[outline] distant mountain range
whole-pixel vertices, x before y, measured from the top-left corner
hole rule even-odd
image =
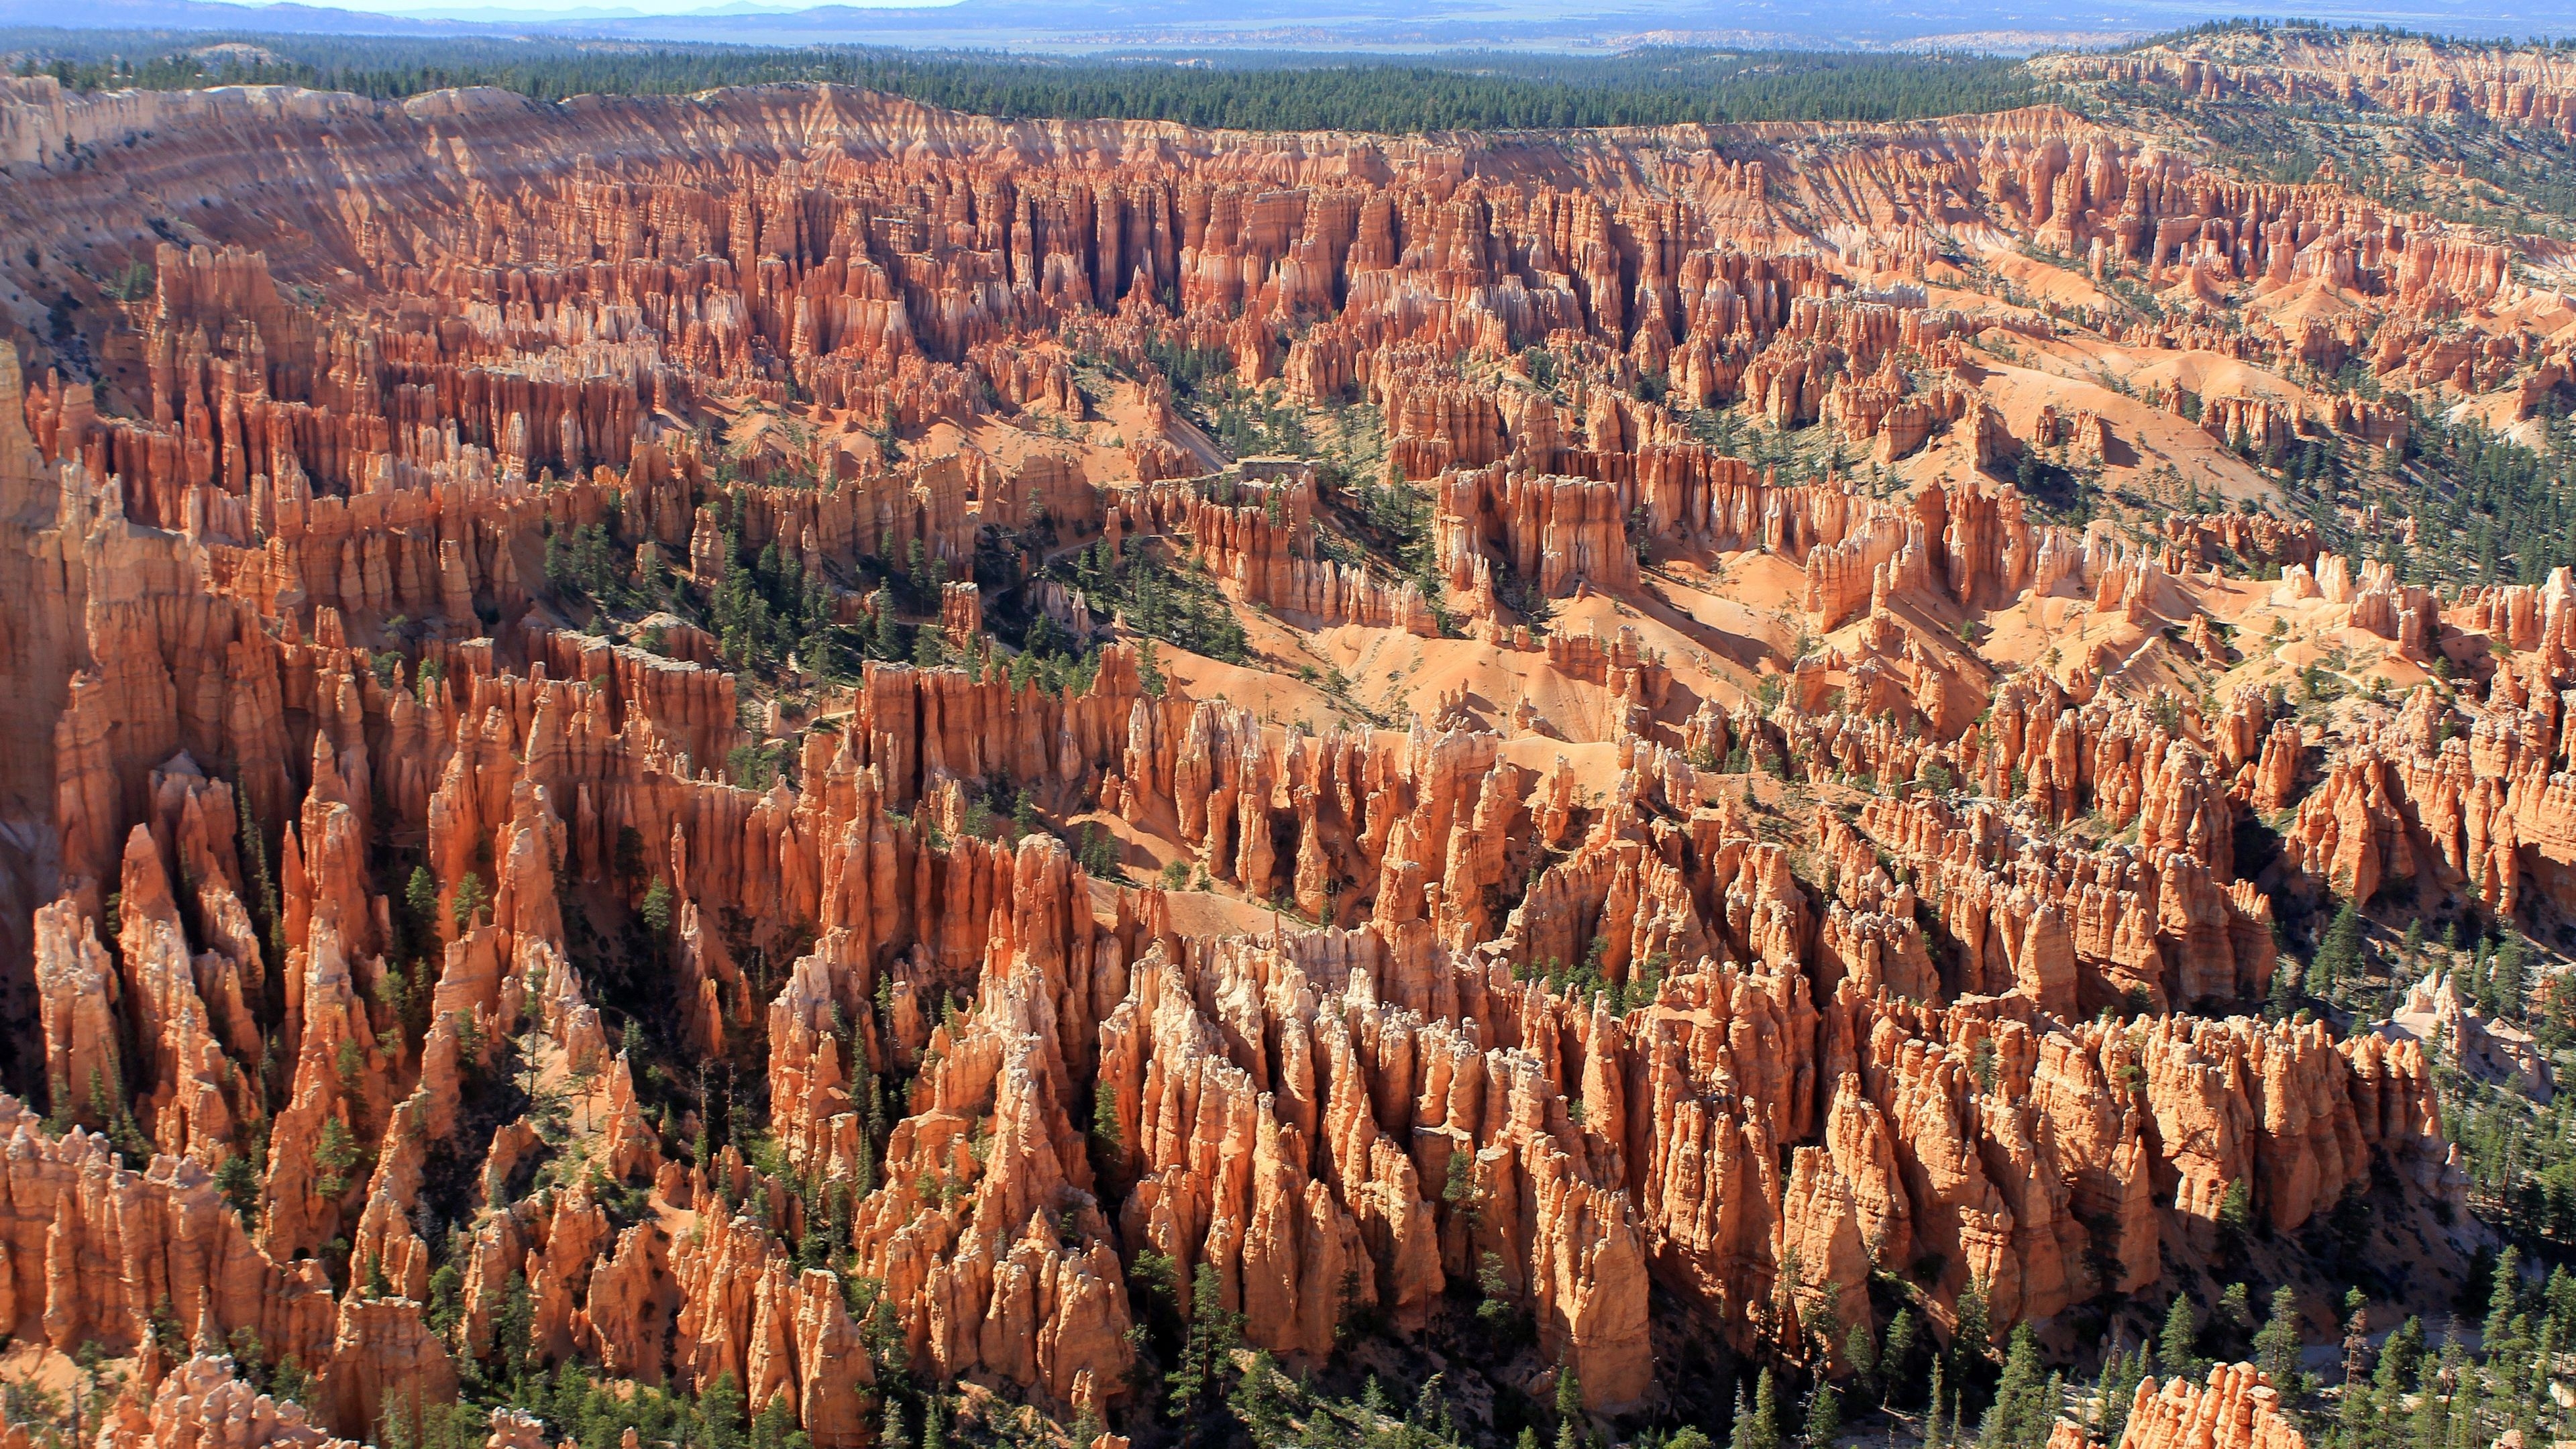
[[[46,0],[0,0],[0,26],[371,35],[589,38],[598,40],[786,45],[837,44],[1059,51],[1239,48],[1413,52],[1464,49],[1606,52],[1650,44],[1847,49],[1967,49],[2010,52],[2069,45],[2108,44],[2242,11],[2228,0],[2117,0],[2076,6],[2032,0],[1961,0],[1957,3],[1756,0],[1670,5],[1611,0],[1587,9],[1538,0],[1094,0],[1076,4],[975,0],[940,5],[769,7],[746,0],[678,13],[656,13],[630,6],[520,10],[477,3],[380,12],[289,3],[255,5],[203,0],[96,0],[71,8]],[[2450,34],[2517,38],[2576,33],[2576,0],[2534,0],[2477,10],[2416,0],[2346,0],[2300,7],[2304,17],[2351,23],[2380,23]]]

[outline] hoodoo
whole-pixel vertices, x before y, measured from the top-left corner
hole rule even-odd
[[[2573,1022],[2560,949],[2576,943],[2576,639],[2565,220],[2506,228],[2489,204],[2567,157],[2576,80],[2561,52],[2249,26],[2026,66],[2037,105],[1945,119],[1402,133],[1213,131],[1137,119],[997,120],[829,83],[539,101],[474,87],[386,99],[278,85],[134,90],[29,72],[0,90],[0,1377],[8,1447],[1056,1444],[1819,1444],[1864,1412],[1912,1441],[2024,1449],[2370,1449],[2423,1422],[2426,1449],[2559,1432],[2576,1284],[2532,1272],[2574,1241],[2552,1083]],[[2395,149],[2378,169],[2248,163],[2249,115],[2303,147],[2344,115]],[[2484,1335],[2425,1348],[2456,1302]]]

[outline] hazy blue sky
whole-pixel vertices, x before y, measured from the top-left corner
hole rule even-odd
[[[2576,33],[2575,0],[1979,0],[300,0],[303,5],[409,19],[469,22],[501,34],[540,30],[617,39],[791,45],[826,43],[1017,49],[1362,47],[1385,51],[1479,48],[1590,50],[1638,44],[1880,46],[1936,39],[2005,50],[2130,37],[2240,13],[2285,13],[2344,23],[2384,23],[2473,37]],[[311,14],[262,21],[260,7],[233,0],[110,0],[66,6],[59,0],[0,0],[0,24],[346,31],[349,25]],[[798,15],[821,4],[859,10]]]

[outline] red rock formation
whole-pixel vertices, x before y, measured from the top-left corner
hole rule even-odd
[[[2275,563],[2283,565],[2313,563],[2321,548],[2316,526],[2307,520],[2285,520],[2269,514],[2216,513],[2212,514],[2173,515],[2164,521],[2165,536],[2194,564],[2218,563],[2225,553],[2231,553],[2248,565]]]
[[[2205,1388],[2178,1377],[2160,1385],[2152,1376],[2140,1382],[2121,1440],[2121,1449],[2170,1449],[2182,1445],[2208,1445],[2215,1449],[2301,1449],[2304,1440],[2291,1420],[2278,1408],[2278,1393],[2253,1366],[2243,1363],[2213,1367]]]
[[[0,577],[26,596],[0,640],[29,750],[0,760],[7,947],[33,1002],[26,1076],[56,1125],[8,1100],[0,1296],[22,1338],[136,1348],[156,1311],[298,1357],[319,1424],[358,1434],[500,1351],[787,1409],[821,1449],[859,1449],[882,1421],[872,1357],[897,1343],[914,1382],[997,1382],[1054,1416],[1137,1413],[1130,1280],[1148,1262],[1208,1275],[1251,1344],[1311,1366],[1358,1315],[1409,1343],[1468,1285],[1509,1305],[1603,1414],[1670,1405],[1660,1311],[1748,1356],[1804,1357],[1810,1330],[1869,1319],[1872,1272],[1918,1275],[1943,1332],[1972,1283],[2001,1327],[2204,1259],[2231,1182],[2285,1239],[2383,1167],[2415,1201],[2460,1189],[2419,1049],[2236,1014],[2271,989],[2275,903],[2411,880],[2492,905],[2576,900],[2576,819],[2559,739],[2576,588],[2493,587],[2450,605],[2274,522],[2178,516],[2149,544],[2051,526],[1987,470],[2030,448],[2111,467],[2106,414],[2054,404],[2015,442],[1969,346],[2129,325],[1927,305],[1928,209],[2197,288],[2360,282],[2393,328],[2498,294],[2501,254],[2316,188],[2249,185],[2050,111],[1842,135],[1867,164],[1812,177],[1706,149],[1615,134],[1491,141],[1248,138],[1101,123],[1011,127],[836,88],[540,107],[469,91],[386,105],[282,91],[67,96],[43,80],[0,82],[0,214],[46,258],[90,215],[102,261],[149,261],[151,299],[87,307],[40,384],[0,362]],[[2261,590],[2206,577],[2231,562],[2283,564],[2278,597],[2420,658],[2474,630],[2511,655],[2456,702],[2361,703],[2313,741],[2258,693],[2178,694]],[[1180,357],[1214,358],[1303,426],[1383,419],[1385,470],[1324,487],[1308,461],[1220,457]],[[195,1358],[119,1412],[118,1443],[319,1443],[321,1432]],[[1877,471],[1786,484],[1697,435],[1714,400],[1957,470],[1894,494]],[[206,247],[163,246],[60,149],[116,144],[130,186],[187,170]],[[2203,399],[2202,428],[2261,453],[2320,420],[2251,393]],[[2255,1389],[2143,1397],[2131,1432],[2174,1437]],[[2378,365],[2353,336],[2226,344],[2246,360]],[[2278,874],[2240,877],[2239,823],[2287,809]],[[999,644],[1045,616],[1094,651],[1077,666]],[[2503,385],[2487,332],[2429,373]],[[941,631],[950,668],[880,658],[912,627]],[[1972,643],[1996,623],[2064,643],[2062,660]],[[1189,653],[1216,613],[1243,631],[1239,663]],[[1740,567],[1782,605],[1767,618],[1709,579]],[[536,1445],[560,1425],[498,1415],[495,1443]],[[1139,558],[1171,570],[1186,607],[1135,586]]]
[[[329,1285],[316,1261],[280,1265],[262,1253],[218,1195],[211,1174],[191,1161],[159,1156],[146,1173],[119,1166],[103,1138],[77,1130],[56,1139],[15,1099],[0,1099],[11,1136],[7,1199],[13,1210],[0,1229],[9,1269],[0,1302],[14,1322],[13,1336],[45,1342],[65,1352],[90,1339],[121,1353],[144,1341],[156,1306],[166,1303],[179,1322],[210,1325],[220,1338],[246,1328],[275,1354],[295,1354],[311,1365],[326,1362],[335,1319]]]
[[[148,1404],[131,1395],[117,1399],[96,1431],[97,1443],[117,1449],[268,1449],[272,1446],[292,1446],[296,1449],[332,1449],[354,1441],[335,1438],[311,1422],[303,1406],[273,1399],[240,1380],[231,1358],[200,1354],[175,1367],[153,1388]]]

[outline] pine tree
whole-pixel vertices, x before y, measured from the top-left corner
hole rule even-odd
[[[2397,1430],[2396,1420],[2405,1395],[2413,1385],[2422,1347],[2421,1321],[2410,1317],[2384,1341],[2368,1395],[2374,1414],[2367,1422],[2371,1442],[2386,1443]]]
[[[2368,1321],[2366,1296],[2357,1288],[2348,1290],[2344,1304],[2345,1320],[2343,1383],[2348,1387],[2362,1385],[2363,1356],[2368,1352]]]
[[[2286,1284],[2276,1289],[2270,1301],[2268,1319],[2253,1339],[2256,1363],[2270,1381],[2287,1396],[2295,1390],[2301,1345],[2295,1291]]]
[[[2482,1343],[2490,1349],[2506,1337],[2510,1323],[2519,1310],[2518,1295],[2520,1280],[2521,1255],[2518,1247],[2508,1245],[2497,1260],[2493,1272],[2493,1286],[2489,1297],[2488,1312],[2482,1331]]]
[[[1274,1359],[1266,1349],[1255,1352],[1230,1407],[1260,1449],[1285,1443],[1292,1406],[1280,1389],[1280,1375]]]
[[[2148,1373],[2148,1352],[2144,1344],[2133,1352],[2123,1352],[2116,1346],[2106,1362],[2096,1388],[2099,1411],[2098,1440],[2115,1446],[2120,1443],[2134,1405],[2137,1390]]]
[[[1991,1330],[1986,1291],[1983,1283],[1972,1277],[1955,1302],[1956,1324],[1953,1341],[1959,1352],[1973,1362],[1986,1360],[1991,1354]]]
[[[2489,969],[2487,998],[2492,1016],[2517,1018],[2523,1010],[2528,977],[2528,948],[2524,937],[2513,932],[2495,953]]]
[[[1916,1319],[1909,1308],[1900,1308],[1889,1325],[1879,1359],[1879,1373],[1884,1403],[1895,1401],[1902,1389],[1909,1387],[1909,1370],[1917,1334]]]
[[[2200,1375],[2202,1366],[2196,1350],[2196,1327],[2188,1296],[2178,1292],[2171,1301],[2158,1343],[2158,1357],[2168,1374],[2197,1379]]]
[[[1994,1400],[1984,1418],[1979,1437],[1980,1449],[2031,1449],[2046,1442],[2055,1414],[2055,1403],[2046,1397],[2047,1379],[2035,1333],[2026,1322],[2013,1329]]]
[[[2272,977],[2268,1002],[2269,1015],[2275,1020],[2286,1020],[2298,1010],[2301,999],[2301,970],[2294,957],[2282,956],[2277,959]]]
[[[1153,639],[1147,638],[1138,640],[1137,666],[1140,690],[1149,697],[1162,698],[1167,690],[1167,683],[1160,669]]]
[[[2453,1449],[2461,1421],[2458,1413],[2465,1359],[2453,1336],[2446,1334],[2439,1354],[2428,1354],[2419,1366],[2418,1413],[2415,1427],[2420,1443],[2439,1449]]]
[[[1116,1109],[1114,1090],[1105,1081],[1095,1088],[1091,1127],[1091,1134],[1096,1145],[1115,1163],[1124,1157],[1123,1133]]]
[[[2560,1344],[2557,1322],[2554,1318],[2543,1317],[2539,1323],[2530,1360],[2529,1381],[2519,1400],[2527,1410],[2552,1401],[2550,1383]],[[2537,1436],[2526,1432],[2525,1443]]]
[[[667,880],[657,877],[646,891],[639,908],[639,916],[651,936],[657,944],[668,936],[672,924],[674,894]]]
[[[773,1395],[767,1404],[750,1424],[749,1449],[811,1449],[811,1439],[797,1423],[790,1396],[783,1391]]]
[[[256,1221],[259,1204],[260,1178],[256,1164],[246,1155],[236,1153],[227,1156],[215,1174],[215,1182],[220,1194],[243,1218],[246,1224]]]
[[[1173,1415],[1187,1425],[1196,1423],[1225,1399],[1225,1377],[1240,1328],[1240,1316],[1223,1310],[1220,1285],[1214,1266],[1204,1260],[1197,1265],[1192,1277],[1191,1316],[1178,1366],[1170,1381],[1170,1404]]]
[[[2211,1328],[2215,1331],[2223,1325],[2225,1332],[2223,1341],[2232,1342],[2235,1335],[2250,1334],[2255,1326],[2248,1285],[2240,1280],[2226,1286],[2213,1313]]]
[[[416,931],[434,932],[437,917],[438,893],[436,879],[424,864],[416,867],[409,878],[405,892],[405,903]]]
[[[2446,1344],[2443,1356],[2422,1358],[2418,1366],[2416,1411],[2412,1425],[2414,1449],[2449,1449],[2450,1431],[2448,1389],[2457,1374],[2445,1375],[2445,1360],[2456,1354],[2456,1344]]]
[[[2363,935],[2362,922],[2352,903],[2347,901],[2342,904],[2324,936],[2306,974],[2312,994],[2325,997],[2341,981],[2360,972]]]
[[[1865,1394],[1874,1392],[1878,1368],[1877,1348],[1868,1323],[1855,1324],[1847,1333],[1843,1347],[1845,1358],[1853,1370],[1857,1387]]]
[[[1803,1434],[1806,1444],[1820,1448],[1832,1443],[1841,1426],[1842,1414],[1840,1397],[1829,1381],[1820,1381],[1811,1397],[1806,1413]]]
[[[745,1438],[742,1394],[730,1369],[719,1373],[701,1396],[699,1405],[704,1449],[744,1449]]]
[[[2449,1407],[2451,1439],[2458,1449],[2484,1449],[2493,1441],[2486,1437],[2483,1408],[2483,1376],[2464,1356],[2455,1371],[2452,1403]]]
[[[890,590],[882,585],[868,598],[872,619],[872,630],[867,652],[872,658],[888,661],[905,660],[909,652],[904,643],[901,624],[896,617],[894,602]]]
[[[453,920],[457,931],[461,933],[470,928],[474,920],[488,905],[488,896],[484,885],[476,873],[468,872],[458,884],[452,903]]]
[[[1779,1449],[1781,1437],[1780,1417],[1775,1380],[1771,1369],[1765,1366],[1758,1375],[1753,1414],[1753,1437],[1749,1449]]]
[[[2250,1191],[2246,1180],[2241,1177],[2229,1184],[2224,1193],[2216,1221],[2217,1242],[2221,1253],[2231,1258],[2241,1256],[2246,1249],[2252,1226]]]

